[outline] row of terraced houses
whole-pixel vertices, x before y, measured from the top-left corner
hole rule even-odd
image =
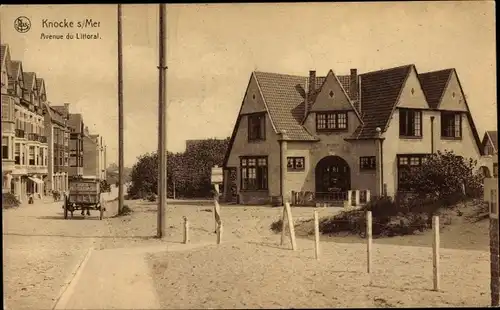
[[[414,64],[359,74],[357,69],[352,69],[348,75],[337,75],[330,69],[324,77],[311,70],[308,75],[299,76],[277,73],[253,72],[250,77],[224,161],[225,181],[224,192],[227,200],[234,200],[242,204],[264,204],[285,199],[293,201],[293,197],[314,197],[307,202],[325,200],[344,200],[348,190],[370,191],[373,196],[386,195],[393,196],[402,191],[406,191],[409,167],[422,164],[428,154],[449,150],[460,156],[476,159],[485,176],[497,175],[497,131],[487,131],[482,137],[478,132],[456,70],[452,68],[420,73]]]
[[[24,71],[22,62],[12,59],[9,45],[1,44],[1,77],[2,129],[2,170],[3,176],[2,193],[11,192],[22,202],[26,201],[29,195],[37,199],[54,191],[67,191],[69,177],[81,175],[91,175],[102,179],[106,177],[106,146],[101,135],[95,134],[90,134],[81,114],[70,112],[69,103],[64,103],[59,105],[50,103],[47,94],[47,85],[39,73]]]

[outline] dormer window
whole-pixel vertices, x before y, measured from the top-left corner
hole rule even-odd
[[[347,112],[343,111],[336,111],[334,112],[325,112],[316,114],[316,130],[320,132],[337,131],[346,131],[348,128],[348,117]]]

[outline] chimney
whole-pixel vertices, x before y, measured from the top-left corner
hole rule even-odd
[[[307,78],[306,77],[304,91],[305,95],[304,100],[304,122],[308,114],[309,108],[309,93],[308,95],[309,89],[309,79]]]
[[[66,116],[67,117],[69,117],[69,105],[71,104],[67,103],[64,103],[64,108]]]
[[[350,82],[349,93],[350,97],[359,113],[361,113],[360,106],[358,99],[358,81],[357,68],[356,70],[355,68],[350,70]]]
[[[314,94],[316,90],[316,71],[314,70],[310,70],[309,73],[308,88],[307,86],[308,92],[307,96],[308,102],[306,109],[308,111],[309,111],[311,100],[311,98]]]

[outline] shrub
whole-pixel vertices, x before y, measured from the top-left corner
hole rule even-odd
[[[270,226],[271,231],[273,231],[275,233],[280,233],[282,230],[282,220],[280,217],[280,219],[272,223]]]
[[[146,198],[147,201],[151,202],[155,202],[157,200],[157,196],[155,194],[151,193],[152,194],[149,194]]]
[[[7,209],[9,208],[18,207],[20,203],[20,202],[14,194],[10,193],[2,193],[2,204],[3,208]]]
[[[428,156],[421,166],[412,167],[407,180],[411,191],[421,197],[426,197],[439,201],[447,206],[452,205],[466,198],[479,197],[482,192],[482,176],[476,167],[478,161],[471,159],[465,159],[464,157],[455,155],[453,151],[437,151],[437,153]]]
[[[132,213],[132,209],[127,205],[124,205],[121,210],[120,209],[117,215],[116,215],[117,217],[122,216],[128,215]]]

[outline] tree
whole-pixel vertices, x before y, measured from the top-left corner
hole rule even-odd
[[[132,184],[128,189],[128,194],[130,199],[144,198],[153,194],[157,194],[158,178],[158,157],[156,153],[148,153],[139,157],[137,163],[133,166],[131,174],[131,180]]]
[[[423,196],[431,197],[437,200],[453,203],[465,196],[474,197],[481,195],[482,191],[482,178],[480,173],[476,166],[478,161],[471,159],[465,159],[464,157],[455,155],[453,151],[438,152],[429,156],[425,162],[420,166],[412,167],[408,180],[411,191],[418,195]]]

